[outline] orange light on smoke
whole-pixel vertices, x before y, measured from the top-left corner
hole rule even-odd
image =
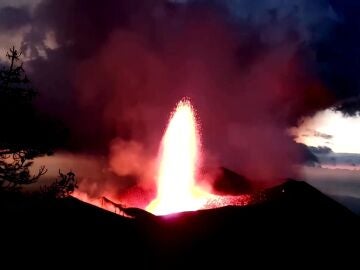
[[[198,169],[200,165],[201,151],[200,135],[194,111],[189,100],[183,99],[177,105],[175,110],[171,116],[166,130],[161,142],[158,159],[157,186],[157,193],[156,198],[149,203],[146,210],[156,215],[165,215],[180,212],[221,207],[229,205],[247,205],[251,200],[251,195],[229,196],[221,196],[209,193],[204,187],[197,184]],[[72,195],[81,200],[103,208],[110,211],[116,211],[113,205],[103,203],[103,197],[108,197],[105,193],[101,198],[94,199],[88,196],[87,193],[77,191]],[[120,203],[125,203],[121,199]]]

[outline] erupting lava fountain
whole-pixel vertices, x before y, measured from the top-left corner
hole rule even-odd
[[[194,111],[188,99],[183,99],[177,105],[175,110],[171,115],[167,128],[161,142],[158,159],[157,184],[157,192],[156,197],[146,208],[146,210],[156,215],[164,215],[186,211],[192,211],[200,209],[214,208],[229,205],[247,205],[250,201],[250,195],[230,196],[221,196],[209,193],[206,189],[198,185],[196,179],[201,158],[201,146],[200,135]],[[110,209],[102,204],[103,200],[94,200],[88,197],[86,193],[77,192],[72,195],[78,198],[108,210]]]
[[[157,180],[157,193],[156,197],[146,208],[146,210],[156,215],[165,215],[173,213],[202,209],[219,207],[227,205],[245,205],[249,203],[250,199],[250,195],[230,196],[221,196],[209,193],[207,190],[197,184],[196,178],[200,164],[201,156],[201,147],[200,134],[196,120],[194,110],[188,99],[183,99],[177,105],[175,110],[172,114],[160,146],[159,161]]]
[[[196,185],[196,180],[197,170],[200,160],[201,149],[200,136],[194,112],[189,100],[183,99],[178,103],[176,108],[171,117],[161,143],[159,157],[159,163],[157,179],[157,197],[147,206],[146,210],[155,214],[160,215],[184,211],[201,209],[212,195],[204,191]]]
[[[182,99],[177,105],[175,110],[171,116],[160,146],[158,171],[157,178],[157,193],[156,197],[146,208],[146,210],[156,215],[164,215],[186,211],[192,211],[200,209],[213,208],[229,205],[245,205],[249,203],[250,199],[250,195],[230,196],[221,196],[209,193],[202,187],[197,184],[196,178],[200,164],[201,156],[201,144],[200,135],[194,111],[188,99]]]

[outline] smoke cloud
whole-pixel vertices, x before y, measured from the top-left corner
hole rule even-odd
[[[0,8],[0,31],[5,32],[15,31],[22,27],[26,25],[31,21],[30,13],[27,7],[15,7],[5,6],[7,7]]]
[[[34,82],[42,94],[38,105],[42,110],[62,118],[72,132],[65,149],[72,152],[109,156],[109,167],[117,176],[132,175],[137,179],[154,178],[154,160],[170,112],[183,96],[189,96],[201,121],[205,161],[228,167],[255,181],[281,179],[295,174],[292,165],[302,160],[300,150],[286,130],[297,123],[303,117],[358,96],[359,88],[358,70],[359,40],[349,30],[355,23],[355,14],[349,12],[349,1],[293,1],[289,3],[275,0],[253,1],[131,1],[111,0],[102,2],[79,0],[43,0],[34,11],[31,31],[24,37],[23,48],[32,60],[27,63]],[[48,46],[50,33],[55,46]],[[346,112],[346,104],[341,109]],[[136,179],[132,186],[138,185]]]

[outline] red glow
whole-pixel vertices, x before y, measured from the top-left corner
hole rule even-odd
[[[184,211],[188,211],[197,210],[203,208],[211,208],[225,205],[230,200],[209,193],[196,184],[196,180],[197,170],[199,166],[201,151],[200,136],[194,112],[189,100],[184,99],[180,101],[171,117],[163,138],[161,143],[160,152],[160,157],[157,181],[157,197],[145,208],[150,212],[157,215],[162,215]]]
[[[155,214],[163,215],[176,212],[200,209],[206,202],[206,193],[197,187],[195,181],[196,171],[199,164],[200,152],[200,141],[193,109],[189,101],[184,99],[178,103],[177,107],[170,120],[162,141],[160,149],[160,158],[157,181],[157,197],[145,209]]]
[[[228,205],[247,205],[251,199],[250,195],[232,196],[221,196],[212,194],[197,183],[198,169],[200,165],[201,157],[201,145],[200,134],[196,120],[194,110],[189,100],[183,99],[177,105],[170,118],[168,125],[161,142],[158,160],[157,185],[157,193],[155,198],[147,205],[146,210],[156,215],[165,215],[179,212],[220,207]],[[81,200],[103,208],[107,210],[116,212],[116,206],[109,204],[104,204],[104,200],[91,198],[85,193],[77,191],[72,195]],[[119,201],[128,205],[126,198],[124,197]],[[102,197],[113,197],[105,194]]]

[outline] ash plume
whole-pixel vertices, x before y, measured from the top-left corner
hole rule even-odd
[[[29,10],[26,6],[18,7],[4,6],[6,7],[0,8],[0,31],[7,32],[15,31],[28,24],[31,20],[31,16]]]
[[[301,118],[334,105],[347,113],[346,100],[359,96],[359,76],[353,72],[360,63],[359,40],[355,33],[359,30],[350,1],[305,0],[288,2],[272,0],[256,1],[146,1],[107,0],[102,2],[79,0],[43,0],[34,11],[32,17],[32,29],[24,36],[23,49],[32,60],[27,62],[34,83],[42,93],[38,108],[63,119],[72,134],[64,150],[79,153],[109,156],[109,168],[121,176],[125,171],[140,178],[153,161],[170,112],[178,100],[185,96],[191,98],[201,122],[204,150],[208,160],[233,169],[252,180],[277,180],[294,174],[293,165],[302,159],[299,149],[287,132],[287,128],[297,124]],[[133,160],[128,168],[117,168],[114,159],[124,160],[121,153],[133,150],[129,155]]]

